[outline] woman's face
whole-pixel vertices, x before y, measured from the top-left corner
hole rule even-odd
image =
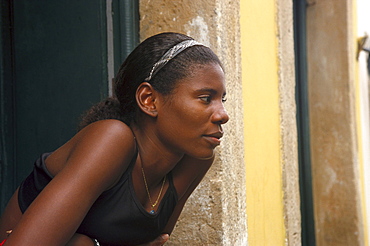
[[[223,69],[217,64],[208,64],[206,65],[196,66],[189,77],[179,80],[174,92],[168,98],[160,97],[160,107],[158,111],[157,120],[158,134],[161,141],[163,143],[174,152],[183,153],[193,157],[203,159],[212,157],[214,153],[214,148],[220,144],[220,139],[223,134],[222,125],[228,121],[229,117],[224,107],[226,92]]]

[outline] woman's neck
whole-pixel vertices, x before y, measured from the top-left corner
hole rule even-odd
[[[156,183],[161,181],[164,175],[171,171],[182,158],[184,154],[175,153],[170,151],[166,145],[161,142],[156,136],[155,131],[148,127],[139,127],[134,124],[130,126],[134,134],[136,141],[138,150],[137,171],[143,167],[148,176],[148,183]]]

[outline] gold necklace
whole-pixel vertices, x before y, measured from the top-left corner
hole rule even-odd
[[[158,196],[156,201],[155,202],[155,203],[152,202],[151,197],[147,183],[146,178],[143,167],[141,167],[142,172],[143,176],[144,182],[146,189],[147,194],[152,207],[152,211],[151,209],[150,214],[155,214],[154,208],[158,203],[161,196],[162,190],[163,190],[166,178],[166,176],[164,176],[161,188]]]

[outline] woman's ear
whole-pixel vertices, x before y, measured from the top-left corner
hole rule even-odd
[[[142,82],[137,89],[136,94],[136,100],[138,105],[142,112],[143,112],[152,117],[157,117],[157,106],[156,108],[157,100],[156,102],[157,97],[157,93],[154,89],[151,84],[147,82]]]

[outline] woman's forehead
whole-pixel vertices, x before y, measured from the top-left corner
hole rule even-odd
[[[199,90],[204,88],[216,90],[225,90],[225,78],[223,70],[220,65],[211,63],[213,64],[199,65],[201,66],[194,66],[191,71],[191,73],[188,77],[184,78],[179,81],[179,86],[190,87],[194,89]]]

